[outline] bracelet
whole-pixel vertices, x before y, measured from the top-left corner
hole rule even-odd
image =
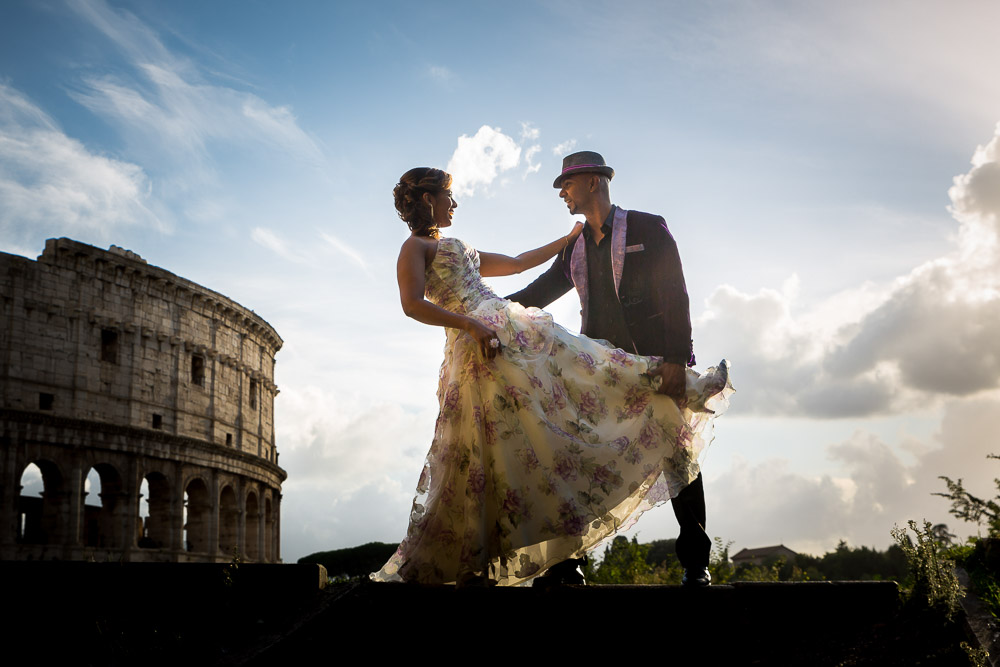
[[[567,234],[565,237],[564,235],[564,250],[567,246],[568,247],[569,242],[569,238]]]

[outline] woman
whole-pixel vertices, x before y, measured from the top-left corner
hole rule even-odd
[[[699,474],[697,455],[709,441],[702,436],[731,391],[724,363],[702,376],[688,370],[686,397],[679,402],[656,393],[656,380],[647,374],[661,359],[628,354],[601,341],[575,336],[553,322],[547,313],[498,298],[480,277],[510,275],[541,264],[568,246],[583,230],[578,222],[569,235],[515,257],[474,251],[457,239],[441,237],[440,228],[449,227],[456,205],[450,191],[451,177],[439,169],[417,168],[404,173],[394,190],[396,210],[412,231],[400,250],[397,273],[403,310],[411,318],[447,329],[438,393],[440,409],[432,445],[419,481],[406,537],[388,563],[371,578],[380,581],[517,584],[570,557],[581,556],[605,538],[632,524],[641,512],[676,495]]]

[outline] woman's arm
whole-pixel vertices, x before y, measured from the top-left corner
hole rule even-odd
[[[485,277],[503,276],[515,274],[542,264],[565,248],[577,238],[583,229],[583,223],[577,222],[569,235],[560,238],[544,246],[522,253],[515,257],[492,253],[480,252],[480,274]]]
[[[499,347],[491,347],[490,342],[496,338],[494,332],[474,318],[452,312],[427,301],[424,297],[425,281],[424,277],[429,255],[433,258],[434,247],[413,236],[402,245],[397,264],[397,277],[402,308],[407,316],[425,324],[459,329],[470,335],[478,344],[484,356],[490,360],[499,352]]]

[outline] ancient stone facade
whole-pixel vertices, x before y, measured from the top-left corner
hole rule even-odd
[[[37,261],[0,252],[0,559],[79,559],[149,561],[229,561],[237,551],[245,559],[258,562],[279,562],[280,488],[287,474],[279,467],[274,437],[274,356],[283,342],[272,327],[253,312],[219,294],[145,262],[140,256],[113,246],[108,251],[63,238],[49,240]],[[40,470],[44,488],[40,495],[22,495],[22,475],[32,463]],[[100,498],[89,497],[85,485],[92,470],[100,476]]]

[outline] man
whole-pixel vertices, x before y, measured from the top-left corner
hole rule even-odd
[[[582,333],[594,339],[604,339],[629,352],[663,357],[664,363],[654,371],[663,379],[659,391],[676,399],[684,396],[687,366],[694,365],[688,297],[677,247],[662,217],[618,208],[610,202],[609,184],[615,173],[597,152],[583,151],[564,157],[562,171],[553,184],[572,213],[587,217],[583,233],[559,255],[546,272],[522,290],[506,297],[527,307],[544,307],[575,286],[582,302]],[[711,542],[704,529],[706,518],[703,484],[701,474],[671,502],[681,530],[675,548],[684,571],[683,583],[687,586],[707,586],[710,582],[708,567]],[[576,573],[577,562],[567,561],[550,568],[546,582],[582,583],[582,577]]]

